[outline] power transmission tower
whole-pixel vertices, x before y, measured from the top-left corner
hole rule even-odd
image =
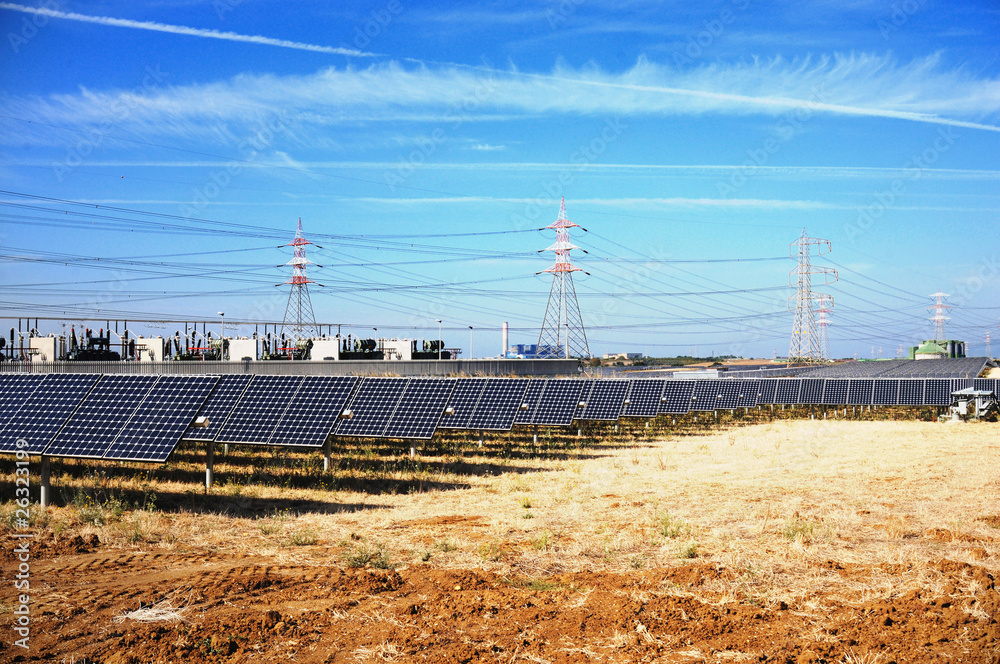
[[[827,285],[832,283],[838,279],[837,271],[831,268],[815,267],[811,265],[811,247],[817,246],[817,255],[824,255],[832,250],[831,241],[808,237],[804,228],[802,234],[795,242],[790,243],[790,257],[798,259],[798,266],[789,273],[789,285],[797,288],[794,311],[795,315],[788,356],[789,362],[820,362],[823,358],[816,318],[816,302],[829,303],[828,311],[833,308],[833,296],[812,291],[812,274],[822,274]],[[789,311],[792,311],[791,302],[793,298],[789,298]]]
[[[944,298],[949,297],[949,295],[939,291],[929,296],[936,299],[935,305],[927,307],[928,311],[932,311],[936,314],[927,320],[934,321],[935,326],[934,339],[936,341],[946,340],[944,325],[946,320],[950,320],[950,317],[944,315],[946,310],[954,308],[952,306],[944,304]]]
[[[555,264],[542,272],[553,274],[553,280],[536,351],[536,357],[543,358],[569,357],[590,358],[590,351],[572,277],[572,272],[583,271],[571,264],[570,251],[580,248],[570,243],[568,229],[579,225],[567,220],[564,197],[561,201],[557,220],[545,228],[556,230],[556,242],[543,251],[553,251],[555,255]]]
[[[285,264],[292,266],[292,277],[284,283],[291,287],[281,330],[283,334],[287,327],[292,338],[308,338],[317,336],[317,325],[307,285],[314,282],[306,277],[306,266],[314,263],[305,257],[305,246],[314,244],[303,237],[301,218],[299,218],[296,235],[292,242],[285,245],[293,247],[293,258]]]
[[[831,359],[828,332],[828,326],[830,322],[826,315],[832,311],[832,299],[824,297],[819,298],[819,319],[816,324],[818,328],[820,357],[823,361],[827,361]]]

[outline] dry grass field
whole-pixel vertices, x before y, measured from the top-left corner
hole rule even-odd
[[[473,437],[453,436],[433,443],[412,459],[400,448],[358,444],[335,453],[333,472],[323,473],[319,454],[240,448],[216,459],[216,487],[204,493],[203,449],[182,446],[163,467],[67,461],[52,464],[57,505],[35,519],[32,570],[32,650],[12,647],[13,589],[6,583],[0,661],[128,662],[207,661],[386,662],[637,662],[1000,662],[1000,424],[787,419],[706,426],[686,419],[677,427],[596,429],[582,436],[543,431],[537,448],[525,434],[491,437],[481,449]],[[5,579],[15,575],[12,503],[4,506]],[[13,464],[3,461],[4,482],[14,485]]]

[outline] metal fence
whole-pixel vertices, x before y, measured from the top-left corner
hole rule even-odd
[[[453,360],[374,361],[360,360],[322,361],[238,361],[234,362],[206,361],[129,362],[0,362],[0,372],[23,373],[89,373],[112,374],[250,374],[277,375],[352,375],[367,376],[384,375],[407,376],[576,376],[581,374],[580,361],[572,359],[524,360],[510,359],[461,359]]]

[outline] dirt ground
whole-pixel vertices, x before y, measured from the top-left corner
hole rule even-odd
[[[131,509],[100,524],[78,505],[59,506],[32,543],[30,651],[14,646],[11,585],[18,564],[9,552],[0,562],[5,582],[0,662],[168,662],[780,662],[805,663],[1000,662],[1000,430],[996,424],[883,423],[792,421],[684,435],[653,435],[626,445],[562,446],[560,452],[499,459],[473,446],[448,452],[421,490],[375,495],[355,489],[271,488],[228,483],[209,496],[177,490],[174,503],[162,497],[155,510]],[[3,536],[7,553],[19,544],[12,529]],[[264,500],[269,512],[248,517],[247,510]],[[72,485],[72,466],[57,481]]]

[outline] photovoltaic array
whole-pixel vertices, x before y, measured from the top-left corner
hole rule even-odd
[[[524,402],[527,390],[531,382],[527,379],[512,379],[490,378],[484,389],[475,411],[469,422],[469,430],[510,431],[517,416],[521,411],[520,406]]]
[[[925,381],[921,379],[900,379],[899,384],[898,399],[897,403],[901,405],[922,405],[926,403],[924,393]]]
[[[45,451],[46,455],[85,458],[102,458],[139,406],[157,380],[157,376],[147,375],[104,375],[89,393],[53,440]]]
[[[447,408],[454,411],[442,418],[438,428],[449,429],[467,429],[487,383],[487,378],[459,378],[450,398]]]
[[[158,379],[103,455],[105,459],[162,462],[167,460],[198,411],[202,406],[218,380],[218,376],[184,376],[166,375]]]
[[[531,380],[528,385],[523,397],[522,407],[518,412],[516,416],[515,422],[519,424],[531,424],[535,410],[540,402],[541,396],[545,386],[545,380]]]
[[[778,379],[777,386],[773,403],[785,405],[792,405],[800,403],[800,399],[801,379]]]
[[[8,422],[34,392],[43,381],[44,376],[29,374],[0,374],[0,429]]]
[[[382,435],[384,437],[422,440],[432,438],[455,386],[455,379],[411,378]]]
[[[22,449],[32,454],[39,454],[43,452],[59,429],[76,409],[86,395],[100,379],[100,374],[48,374],[23,402],[18,410],[11,416],[0,434],[0,452],[13,452]],[[19,449],[16,444],[18,439],[23,439],[27,446]]]
[[[618,380],[596,380],[588,381],[581,398],[585,405],[578,419],[593,421],[617,421],[621,413],[629,387],[628,381]]]
[[[267,442],[270,445],[281,445],[311,447],[321,447],[329,436],[358,381],[357,377],[319,376],[305,376],[284,412],[281,418]]]
[[[799,399],[799,403],[806,404],[822,404],[824,384],[824,379],[811,379],[807,378],[802,380],[801,392]]]
[[[851,379],[849,383],[848,392],[847,405],[870,405],[872,402],[872,396],[874,385],[874,379]]]
[[[654,417],[658,414],[665,381],[656,379],[648,380],[634,380],[630,381],[631,386],[622,415],[629,417],[644,417],[649,418]]]
[[[843,405],[847,404],[849,385],[849,379],[827,379],[824,390],[823,405]]]
[[[336,429],[336,435],[352,437],[381,437],[397,406],[405,391],[409,378],[365,378],[354,395],[346,409],[350,416],[341,418]]]
[[[737,399],[737,408],[751,408],[757,405],[761,381],[749,379],[745,380],[736,381],[739,385],[739,393]]]
[[[968,388],[996,393],[996,379],[860,377],[850,378],[779,378],[711,380],[609,380],[473,378],[364,378],[326,376],[21,374],[0,374],[0,452],[15,452],[17,439],[25,440],[25,452],[55,456],[161,462],[167,459],[182,436],[194,441],[313,447],[321,447],[330,435],[427,440],[439,429],[506,431],[516,424],[566,427],[575,420],[615,421],[620,417],[652,417],[656,415],[743,408],[769,404],[853,406],[948,406],[954,392]],[[208,419],[208,426],[189,428],[197,415]]]
[[[899,389],[899,380],[887,379],[889,380],[880,380],[874,381],[874,386],[872,394],[872,404],[877,405],[894,405],[898,403]]]
[[[539,399],[539,403],[532,416],[531,423],[539,425],[558,426],[568,426],[581,412],[579,406],[584,382],[579,380],[547,380]]]
[[[661,414],[670,414],[675,415],[688,413],[692,406],[692,398],[695,387],[696,381],[684,380],[673,380],[664,382],[664,387],[658,411]]]
[[[248,387],[226,421],[217,437],[217,442],[267,445],[303,379],[303,376],[283,376],[257,375]]]
[[[209,423],[207,427],[192,428],[185,434],[185,438],[197,441],[214,441],[231,413],[254,377],[250,374],[235,374],[221,376],[216,386],[197,415],[199,417],[205,417]]]
[[[773,379],[765,379],[759,381],[759,388],[757,400],[758,404],[774,404],[777,386],[777,380]]]

